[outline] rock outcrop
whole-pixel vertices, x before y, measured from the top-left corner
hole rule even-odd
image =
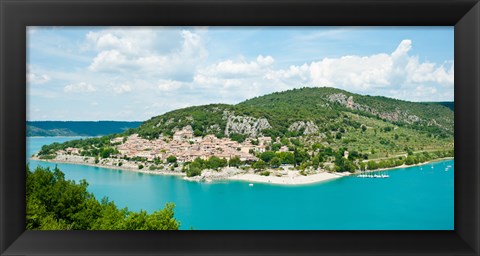
[[[256,118],[248,116],[237,116],[226,111],[224,113],[224,118],[227,120],[224,135],[228,136],[233,133],[236,133],[246,135],[250,137],[255,137],[262,136],[262,130],[271,128],[271,126],[266,118]]]
[[[293,123],[289,126],[288,130],[292,132],[297,132],[301,130],[303,130],[303,134],[306,135],[313,134],[317,133],[319,129],[317,125],[316,125],[311,121],[303,122],[305,121],[298,121]]]
[[[395,122],[402,121],[410,124],[422,121],[418,116],[409,114],[398,109],[392,112],[380,112],[375,109],[369,107],[355,102],[353,96],[348,97],[342,93],[333,94],[329,95],[328,100],[331,102],[337,103],[346,107],[350,109],[355,110],[366,112],[371,114],[376,115],[381,118],[384,119]]]

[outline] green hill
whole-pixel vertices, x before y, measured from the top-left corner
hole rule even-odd
[[[275,137],[306,135],[351,127],[358,129],[361,125],[356,119],[361,117],[379,121],[383,121],[383,125],[389,124],[415,130],[426,132],[434,136],[445,138],[453,136],[454,112],[450,109],[439,104],[421,103],[415,103],[382,97],[364,96],[333,88],[301,88],[267,95],[250,99],[235,105],[216,104],[192,107],[176,110],[153,118],[145,122],[136,131],[144,138],[154,138],[162,134],[171,136],[176,129],[180,129],[187,125],[191,125],[196,135],[215,134],[219,136],[229,136],[237,134],[253,137],[264,135]],[[355,118],[351,115],[359,116]]]
[[[175,132],[190,126],[196,136],[215,135],[219,138],[228,137],[241,143],[248,137],[254,139],[263,136],[270,136],[275,140],[267,146],[267,150],[278,151],[281,146],[286,146],[290,152],[294,152],[296,157],[302,152],[312,156],[316,154],[327,155],[334,151],[339,156],[346,150],[353,152],[349,158],[376,159],[393,158],[423,152],[453,151],[454,145],[454,113],[452,109],[437,103],[417,103],[393,99],[385,97],[360,95],[333,88],[301,88],[267,95],[250,99],[235,105],[217,104],[190,107],[176,110],[154,117],[139,126],[120,133],[93,139],[73,141],[43,147],[40,153],[47,155],[68,147],[82,148],[85,155],[97,156],[103,151],[115,151],[110,148],[116,146],[109,141],[115,137],[124,137],[131,134],[137,134],[146,139],[155,139],[161,136],[172,137]],[[309,159],[303,155],[302,159]]]

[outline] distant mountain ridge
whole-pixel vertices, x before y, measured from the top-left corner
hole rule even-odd
[[[137,128],[143,122],[114,121],[27,121],[27,137],[38,136],[98,136],[124,132],[129,129]]]
[[[434,102],[432,103],[442,105],[449,108],[453,111],[454,111],[454,102]]]

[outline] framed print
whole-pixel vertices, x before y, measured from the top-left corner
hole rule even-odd
[[[1,255],[92,255],[277,254],[314,255],[411,254],[478,255],[478,188],[479,6],[476,1],[363,2],[290,1],[188,1],[182,2],[160,1],[2,1],[1,120]]]

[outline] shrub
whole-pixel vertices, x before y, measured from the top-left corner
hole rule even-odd
[[[57,156],[55,155],[40,155],[39,158],[40,159],[50,160],[55,158]]]
[[[187,177],[192,177],[201,175],[202,171],[200,168],[195,167],[191,167],[186,171]]]
[[[270,174],[270,172],[268,171],[264,171],[260,173],[260,175],[265,176],[269,176]]]
[[[173,163],[177,161],[177,158],[174,156],[170,156],[167,158],[167,162],[169,163]]]

